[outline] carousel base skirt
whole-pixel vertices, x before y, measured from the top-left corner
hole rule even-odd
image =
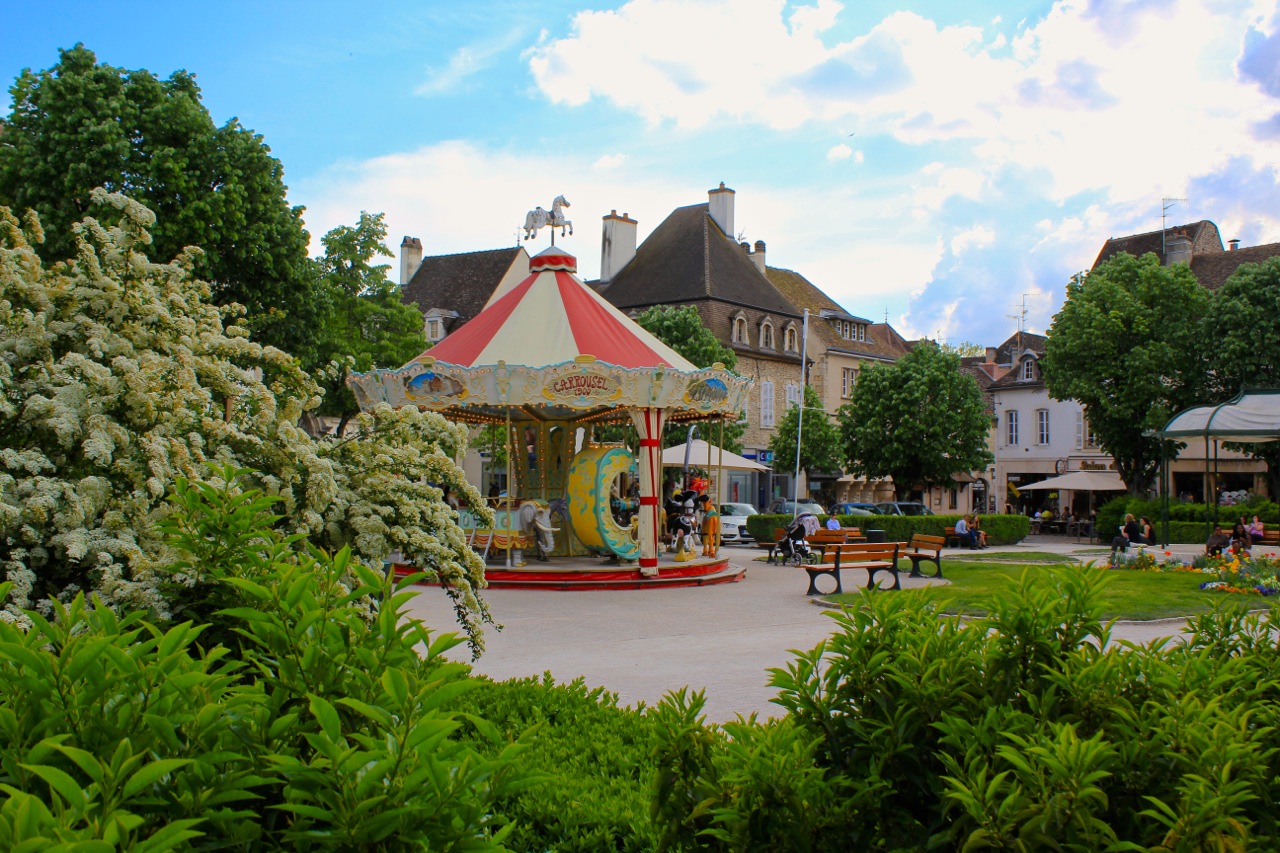
[[[744,577],[746,569],[731,565],[726,557],[707,558],[702,556],[686,562],[674,562],[668,553],[660,557],[657,576],[647,577],[642,575],[639,566],[618,566],[593,557],[554,558],[546,563],[531,561],[525,567],[511,568],[492,564],[485,570],[488,588],[499,589],[599,590],[630,590],[713,585],[736,582]],[[399,577],[414,571],[412,567],[396,564],[394,568]],[[436,585],[428,580],[426,585]]]

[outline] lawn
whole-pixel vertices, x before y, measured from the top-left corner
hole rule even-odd
[[[1261,597],[1206,592],[1198,589],[1205,576],[1195,573],[1172,573],[1125,571],[1107,571],[1108,582],[1102,589],[1103,619],[1146,620],[1194,615],[1211,610],[1217,602],[1227,600],[1254,608],[1271,606],[1274,600]],[[1010,580],[1015,580],[1024,572],[1050,573],[1100,570],[1071,565],[1028,565],[987,559],[984,554],[981,562],[962,562],[958,559],[944,559],[943,570],[949,584],[903,591],[895,594],[917,596],[942,603],[946,612],[967,615],[986,615],[992,596],[1000,594]],[[855,593],[827,596],[828,601],[853,604],[859,597]],[[1062,561],[1062,555],[1044,555]],[[1033,555],[1019,555],[1024,559]]]

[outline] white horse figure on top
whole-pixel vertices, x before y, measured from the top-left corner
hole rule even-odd
[[[553,202],[552,208],[550,212],[539,206],[527,213],[524,227],[525,239],[528,240],[535,236],[538,230],[544,226],[561,227],[561,236],[564,236],[566,228],[569,235],[573,234],[572,222],[564,216],[563,209],[571,206],[563,195],[558,195]]]

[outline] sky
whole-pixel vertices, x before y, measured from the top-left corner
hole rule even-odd
[[[181,68],[194,73],[215,122],[234,118],[260,134],[283,164],[291,203],[302,205],[316,252],[323,233],[366,212],[385,212],[394,252],[405,235],[420,237],[428,255],[514,246],[527,211],[564,194],[575,234],[556,242],[576,255],[583,279],[598,275],[602,217],[614,209],[637,220],[641,240],[676,207],[703,202],[720,181],[736,191],[736,238],[766,242],[768,264],[799,271],[857,316],[890,322],[906,336],[994,346],[1018,329],[1047,330],[1072,274],[1091,266],[1107,237],[1159,230],[1166,198],[1170,226],[1207,219],[1244,246],[1280,241],[1280,0],[858,0],[600,0],[596,2],[330,2],[0,2],[0,78],[56,64],[59,50],[83,42],[104,63],[166,76]],[[533,253],[547,246],[546,230],[525,245]]]

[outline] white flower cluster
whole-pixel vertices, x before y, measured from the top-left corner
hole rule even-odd
[[[24,610],[73,588],[95,592],[108,602],[168,615],[156,569],[171,560],[156,524],[171,511],[164,498],[175,477],[210,479],[209,461],[258,471],[251,484],[281,498],[282,526],[329,550],[348,545],[367,564],[378,565],[393,551],[441,576],[467,632],[478,642],[480,624],[490,619],[477,591],[483,586],[483,564],[469,547],[433,482],[483,505],[456,463],[466,446],[466,431],[432,414],[386,408],[359,418],[354,439],[315,440],[297,425],[302,413],[319,405],[321,389],[288,354],[253,342],[244,326],[224,326],[223,312],[209,302],[210,288],[190,274],[193,249],[169,264],[155,264],[146,258],[152,212],[123,196],[97,190],[92,201],[115,208],[120,222],[111,228],[91,218],[77,226],[78,256],[70,263],[45,266],[31,245],[43,238],[33,217],[22,223],[0,207],[0,573],[15,584],[2,619],[22,622]]]

